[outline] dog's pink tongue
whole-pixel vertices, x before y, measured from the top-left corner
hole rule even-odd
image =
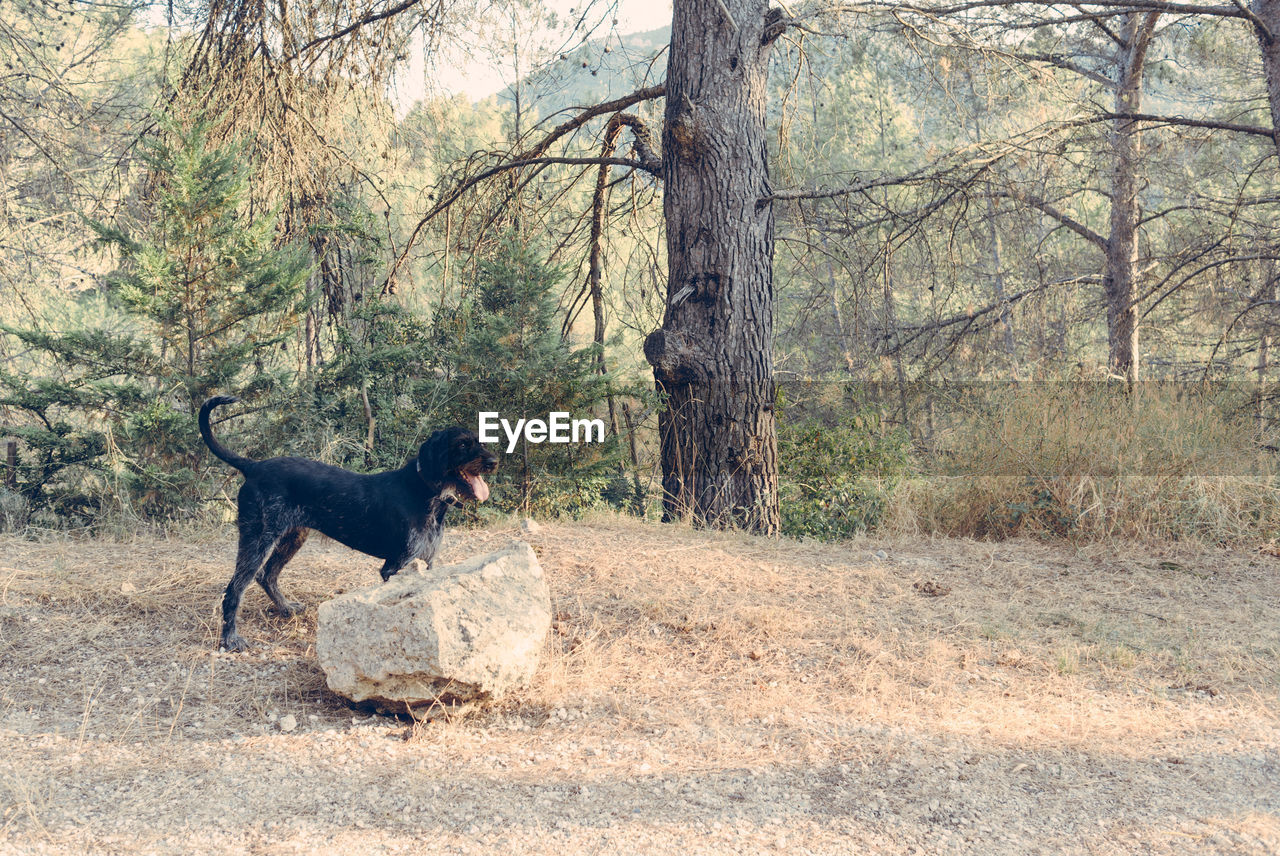
[[[477,502],[483,502],[489,497],[490,491],[487,484],[479,474],[468,476],[468,481]]]

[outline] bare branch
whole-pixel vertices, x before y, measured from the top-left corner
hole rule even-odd
[[[936,180],[948,175],[968,170],[981,171],[1009,155],[1010,151],[985,154],[952,166],[934,164],[903,175],[883,177],[838,188],[821,188],[781,191],[759,198],[756,203],[759,208],[775,201],[830,199],[859,194],[878,187],[897,186]]]
[[[1162,116],[1153,114],[1131,113],[1105,113],[1098,116],[1099,121],[1119,119],[1156,123],[1164,125],[1192,127],[1227,131],[1265,137],[1273,140],[1275,135],[1273,129],[1212,120],[1200,120],[1174,116]]]
[[[623,97],[582,109],[578,115],[556,127],[535,146],[517,157],[536,157],[546,152],[554,142],[568,134],[581,128],[593,119],[607,114],[624,110],[638,103],[659,98],[665,96],[665,83],[643,88]]]
[[[1098,73],[1064,57],[1048,54],[1035,54],[1009,53],[1011,57],[1028,62],[1039,62],[1077,74],[1103,86],[1109,87],[1114,85],[1114,81]]]
[[[402,2],[390,8],[367,15],[332,33],[314,38],[295,51],[284,60],[290,63],[315,46],[340,39],[367,25],[398,15],[423,2],[423,0],[402,0]]]
[[[733,31],[737,33],[739,28],[730,11],[723,1],[725,0],[715,0],[718,6]]]
[[[635,104],[665,96],[665,83],[640,89],[623,97],[582,109],[577,115],[552,129],[537,144],[505,161],[466,179],[453,188],[420,218],[402,249],[393,262],[383,283],[384,289],[389,287],[424,227],[435,217],[452,205],[465,193],[480,183],[500,173],[527,166],[544,166],[554,164],[590,166],[622,166],[645,171],[656,176],[660,175],[660,161],[654,152],[647,130],[637,117],[634,121],[620,120],[632,127],[636,140],[635,146],[639,159],[604,157],[548,157],[544,155],[555,142],[587,125],[592,119],[611,113],[618,114]]]
[[[1246,19],[1250,21],[1267,46],[1274,43],[1275,36],[1267,25],[1241,0],[1232,0],[1233,4],[1238,8]]]
[[[1048,201],[1013,190],[991,193],[994,198],[1009,198],[1035,208],[1105,251],[1108,243],[1106,238],[1058,209]]]
[[[1073,5],[1083,13],[1081,19],[1095,15],[1113,16],[1132,12],[1151,11],[1170,13],[1247,19],[1247,15],[1236,6],[1208,5],[1168,2],[1160,0],[1098,0]],[[1001,8],[1018,5],[1024,6],[1059,7],[1065,5],[1059,0],[971,0],[967,2],[944,6],[932,6],[890,3],[878,4],[880,8],[936,16],[946,16],[984,8]],[[1091,11],[1091,7],[1096,7],[1098,12]]]
[[[390,267],[382,286],[385,291],[392,283],[424,227],[437,216],[452,205],[469,190],[484,181],[503,172],[529,166],[543,166],[555,164],[587,166],[621,166],[645,171],[655,175],[659,175],[660,169],[652,163],[625,158],[607,157],[533,157],[504,162],[483,171],[459,184],[433,206],[419,221]]]
[[[935,332],[957,324],[973,324],[978,319],[1047,289],[1049,284],[1035,286],[1006,296],[1003,300],[993,302],[986,306],[922,324],[916,325],[907,325],[900,328],[901,335],[898,340],[887,352],[891,354],[902,349],[906,345],[926,334]]]

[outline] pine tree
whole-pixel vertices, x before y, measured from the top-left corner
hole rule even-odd
[[[449,410],[457,423],[474,427],[479,411],[497,411],[514,425],[519,418],[546,419],[551,411],[567,411],[576,418],[604,415],[604,403],[615,379],[599,373],[594,345],[574,350],[561,335],[554,293],[565,272],[540,260],[535,249],[508,237],[491,259],[480,262],[469,302],[457,312],[439,314],[435,322],[439,373],[450,394]],[[616,437],[606,437],[605,444],[531,444],[522,439],[512,455],[499,454],[503,462],[495,479],[494,502],[511,509],[560,513],[578,511],[599,503],[620,473],[621,451]]]
[[[254,218],[246,213],[248,172],[242,150],[234,145],[210,146],[207,122],[198,121],[185,128],[171,123],[148,147],[144,157],[157,181],[152,198],[157,218],[143,237],[136,239],[120,228],[92,223],[105,245],[119,250],[124,265],[111,282],[125,310],[146,323],[147,331],[160,346],[160,374],[150,380],[161,390],[179,392],[192,413],[211,392],[230,389],[249,390],[276,381],[267,370],[267,352],[280,343],[294,326],[308,267],[300,248],[275,248],[276,220],[274,213]]]
[[[275,215],[252,217],[247,210],[248,169],[238,146],[211,144],[206,121],[182,124],[162,119],[160,133],[146,144],[144,158],[150,169],[150,191],[145,195],[154,219],[135,230],[91,222],[103,245],[118,251],[122,266],[107,282],[108,294],[134,331],[84,330],[62,333],[5,327],[32,352],[48,374],[34,378],[11,371],[0,372],[0,403],[27,413],[32,419],[16,432],[27,442],[17,476],[21,490],[34,505],[90,516],[110,491],[121,491],[142,513],[172,513],[199,500],[198,482],[206,460],[194,423],[199,404],[211,393],[269,388],[282,381],[277,354],[300,309],[308,267],[300,250],[275,247]]]

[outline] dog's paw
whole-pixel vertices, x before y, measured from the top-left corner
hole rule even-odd
[[[238,634],[233,634],[223,637],[220,647],[220,651],[228,653],[233,653],[246,651],[249,649],[249,645],[245,639]]]
[[[301,602],[293,601],[287,601],[282,604],[273,604],[268,611],[277,616],[285,618],[290,618],[304,611],[305,607]]]

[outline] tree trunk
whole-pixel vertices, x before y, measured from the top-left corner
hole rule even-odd
[[[1019,369],[1011,306],[1007,299],[1002,264],[1002,242],[996,223],[996,209],[992,196],[988,194],[986,204],[988,225],[990,261],[992,272],[993,298],[1000,306],[1000,319],[1002,343],[1008,366],[1014,379],[1019,377]]]
[[[1138,331],[1136,297],[1138,290],[1137,275],[1139,204],[1137,199],[1141,158],[1141,134],[1136,121],[1117,117],[1113,122],[1110,138],[1113,160],[1111,188],[1110,232],[1106,245],[1105,293],[1106,297],[1110,372],[1123,377],[1130,384],[1136,381],[1139,369]],[[1144,64],[1159,12],[1125,14],[1118,57],[1114,112],[1118,114],[1136,114],[1141,110]]]
[[[997,227],[994,189],[989,181],[989,190],[985,203],[986,207],[993,296],[1000,309],[1002,344],[1008,366],[1014,379],[1018,378],[1018,368],[1016,344],[1010,303],[1006,298],[1002,259],[1002,241]],[[971,75],[967,80],[974,100],[973,114],[974,144],[980,144],[985,139],[982,126],[982,103]]]
[[[1269,424],[1267,406],[1269,398],[1266,379],[1270,365],[1269,354],[1272,343],[1272,312],[1266,312],[1260,325],[1258,352],[1256,366],[1257,379],[1255,389],[1255,413],[1258,435],[1263,436]],[[1262,284],[1256,299],[1274,307],[1277,297],[1277,280],[1274,260],[1268,259],[1262,262],[1261,270]]]
[[[882,340],[890,348],[896,377],[899,402],[899,420],[910,432],[911,424],[907,399],[907,382],[902,352],[899,320],[896,311],[896,302],[894,297],[893,256],[893,248],[887,236],[884,250],[882,291],[884,309],[883,326],[884,330]],[[914,431],[912,433],[913,439],[918,439]]]
[[[1280,155],[1280,0],[1253,0],[1251,11],[1267,30],[1255,26],[1255,32],[1258,38],[1273,126],[1273,141]]]
[[[772,349],[774,220],[771,205],[758,202],[769,194],[765,124],[768,53],[773,34],[767,34],[767,0],[675,0],[668,68],[662,165],[669,268],[666,310],[662,327],[647,338],[644,351],[667,403],[659,421],[664,495],[664,520],[689,517],[698,525],[745,528],[770,535],[778,531],[777,461]]]

